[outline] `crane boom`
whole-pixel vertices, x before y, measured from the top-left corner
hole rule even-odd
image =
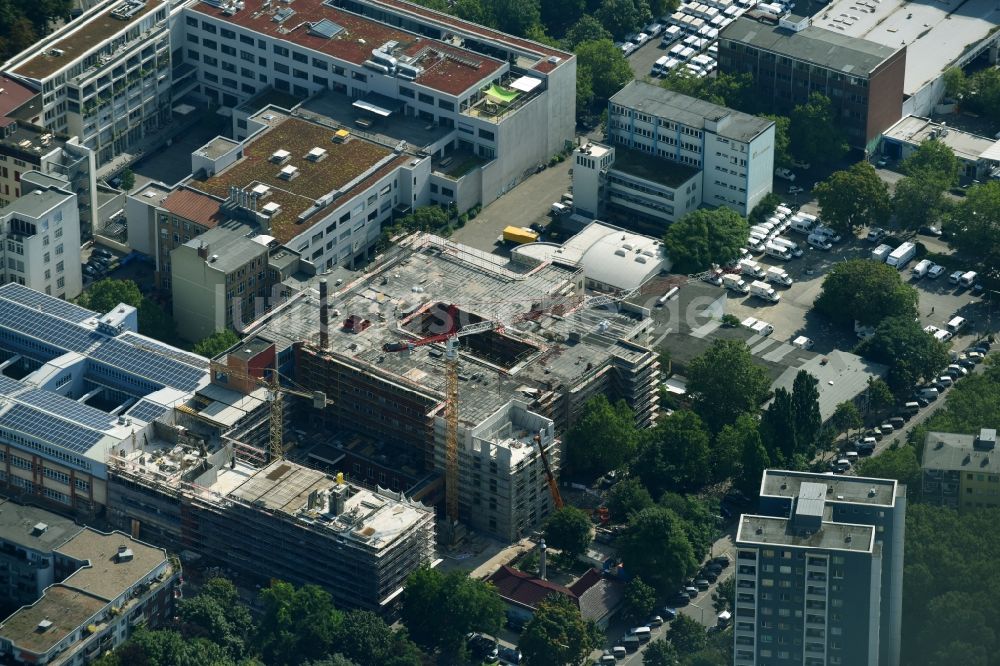
[[[542,443],[542,439],[540,435],[535,435],[534,439],[538,445],[540,457],[543,465],[554,506],[556,510],[563,508],[564,503],[556,481],[551,469],[549,462]]]

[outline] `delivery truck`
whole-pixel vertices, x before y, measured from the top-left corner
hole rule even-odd
[[[916,255],[916,245],[911,242],[905,242],[890,253],[886,260],[886,264],[894,267],[901,271],[906,265]]]
[[[757,280],[759,281],[753,281],[750,285],[750,293],[752,295],[772,303],[776,303],[780,300],[780,296],[773,287],[765,282]]]
[[[503,231],[502,240],[509,243],[518,244],[532,243],[538,241],[539,235],[532,229],[525,227],[506,226]]]

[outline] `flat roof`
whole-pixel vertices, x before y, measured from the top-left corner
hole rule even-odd
[[[0,497],[0,540],[15,544],[41,552],[49,552],[57,548],[85,528],[77,525],[74,521],[37,507],[22,505]]]
[[[876,42],[850,36],[813,25],[798,32],[776,26],[769,26],[741,16],[720,33],[720,39],[750,44],[754,47],[852,75],[867,76],[900,49],[902,45],[892,48]]]
[[[976,449],[975,444],[978,435],[937,432],[927,432],[922,457],[922,468],[926,470],[961,471],[995,474],[1000,474],[1000,449]]]
[[[619,145],[615,147],[616,154],[611,169],[619,171],[672,188],[678,188],[700,173],[699,169],[666,159],[653,156],[647,153],[631,149]]]
[[[47,212],[73,198],[75,195],[63,192],[53,188],[34,190],[30,193],[22,195],[0,210],[0,216],[19,214],[29,218],[38,219],[44,216]]]
[[[775,122],[770,120],[748,114],[641,81],[633,80],[611,97],[610,102],[699,129],[705,129],[707,122],[719,122],[717,128],[713,131],[720,136],[743,142],[749,141],[763,132]]]
[[[29,60],[17,66],[12,72],[28,78],[40,80],[71,64],[91,50],[104,46],[112,37],[126,30],[147,15],[166,5],[162,0],[146,0],[144,7],[126,21],[112,16],[113,9],[124,3],[109,4],[99,13],[89,18],[85,16],[69,23],[63,30],[63,36],[53,43],[48,44]],[[62,55],[51,55],[54,48],[63,51]]]
[[[936,78],[971,47],[992,34],[1000,20],[1000,11],[994,0],[936,0],[932,3],[910,2],[903,0],[835,0],[814,16],[814,25],[831,30],[848,37],[857,37],[895,49],[907,44],[904,92],[911,95]]]
[[[259,207],[276,201],[281,207],[280,211],[270,217],[270,234],[284,244],[324,219],[320,209],[303,222],[298,219],[301,214],[317,205],[319,200],[333,194],[342,195],[356,188],[366,187],[375,179],[385,176],[398,166],[413,158],[405,154],[397,155],[388,147],[353,136],[345,143],[334,143],[332,139],[336,130],[307,120],[270,112],[270,126],[246,141],[243,158],[206,180],[189,179],[187,185],[224,200],[229,197],[229,190],[232,185],[249,191],[261,183],[271,188],[268,196],[260,200]],[[315,146],[327,150],[326,157],[318,162],[305,158]],[[290,181],[280,177],[279,171],[291,165],[299,171]],[[272,155],[281,149],[291,154],[282,164],[272,161]],[[323,207],[339,204],[341,196],[333,196]],[[343,194],[340,189],[349,185]]]
[[[889,370],[887,366],[868,361],[852,353],[839,350],[833,350],[825,354],[814,356],[800,365],[788,368],[772,383],[772,389],[782,388],[791,391],[793,387],[795,378],[800,370],[805,370],[818,381],[819,404],[821,420],[825,421],[833,416],[837,406],[843,402],[852,400],[867,389],[870,378],[885,376]]]
[[[869,553],[874,549],[875,526],[861,525],[823,521],[815,532],[807,532],[794,529],[790,520],[782,518],[744,514],[741,518],[736,538],[736,545],[773,545],[828,550],[838,550]]]
[[[256,231],[256,227],[236,222],[232,222],[210,229],[186,242],[182,245],[196,252],[204,244],[207,248],[208,255],[204,260],[211,269],[227,273],[242,266],[255,257],[267,254],[267,246],[257,242],[247,235]]]
[[[760,492],[760,496],[771,496],[799,498],[801,486],[811,484],[822,484],[827,490],[825,497],[827,502],[852,503],[887,506],[894,506],[898,483],[894,480],[847,476],[834,476],[823,474],[777,470],[766,470],[763,477]]]
[[[416,79],[416,83],[453,95],[459,95],[484,80],[490,79],[505,66],[505,62],[471,51],[453,46],[331,6],[322,0],[298,0],[290,7],[295,14],[284,23],[273,20],[280,3],[275,3],[270,10],[259,12],[246,8],[230,16],[223,13],[222,7],[204,2],[195,3],[193,10],[271,37],[338,58],[359,66],[372,57],[372,50],[392,41],[399,43],[392,55],[411,64],[420,66],[424,70]],[[329,37],[322,37],[310,30],[310,26],[325,19],[344,29]],[[370,76],[377,75],[373,69]]]
[[[108,602],[89,593],[60,584],[56,584],[47,588],[43,596],[32,605],[23,607],[6,619],[0,626],[0,637],[8,640],[19,648],[38,654],[44,654],[104,609]],[[46,620],[53,624],[43,631],[39,628],[39,624]]]
[[[64,580],[63,584],[83,591],[107,602],[112,602],[168,560],[166,551],[138,541],[121,532],[103,533],[89,527],[83,530],[57,549],[60,554],[81,561],[90,562]],[[132,558],[118,562],[117,554],[120,546],[126,546],[132,553]]]
[[[18,81],[0,73],[0,114],[0,118],[7,117],[33,98],[40,93]]]
[[[239,142],[222,136],[217,136],[196,151],[195,154],[204,156],[210,159],[216,159],[226,154],[239,147]]]
[[[1000,145],[1000,140],[981,136],[943,125],[925,117],[907,115],[882,133],[886,138],[916,146],[927,140],[937,140],[951,148],[958,158],[973,162],[987,158],[988,153]]]

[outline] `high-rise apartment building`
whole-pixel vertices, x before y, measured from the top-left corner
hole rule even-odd
[[[758,514],[741,516],[736,542],[736,599],[734,633],[736,666],[780,666],[791,663],[806,666],[898,666],[900,648],[905,490],[897,481],[774,470],[766,470],[762,480]]]

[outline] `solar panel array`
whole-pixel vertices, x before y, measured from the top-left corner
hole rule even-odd
[[[145,347],[189,365],[207,370],[209,366],[209,360],[196,354],[190,353],[168,345],[159,343],[150,339],[135,334],[130,332],[126,332],[117,337],[122,340],[141,348]]]
[[[94,312],[52,296],[47,295],[16,283],[9,283],[0,287],[0,297],[41,311],[71,322],[77,323],[85,321],[94,317]]]
[[[147,400],[143,400],[139,402],[128,411],[128,415],[134,418],[145,422],[150,423],[167,411],[166,407]]]
[[[3,375],[0,375],[0,394],[6,395],[10,395],[24,388],[24,386],[21,382]]]
[[[84,353],[97,339],[93,333],[79,326],[20,304],[0,298],[0,323],[5,327],[13,329],[25,335],[66,350]]]
[[[34,389],[17,396],[16,400],[39,408],[58,416],[92,428],[103,430],[108,428],[112,423],[114,417],[102,411],[56,393],[39,389]]]
[[[103,433],[78,425],[25,405],[17,404],[0,417],[0,427],[14,430],[63,448],[73,453],[84,454],[101,440]]]
[[[117,339],[109,339],[99,346],[89,355],[93,360],[103,362],[130,374],[138,376],[163,385],[187,391],[196,390],[206,371],[191,366],[155,352],[143,350]]]

